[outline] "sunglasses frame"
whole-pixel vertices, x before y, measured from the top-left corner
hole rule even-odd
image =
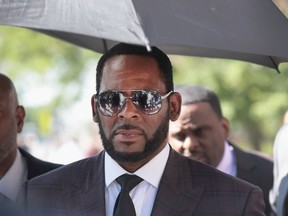
[[[137,109],[138,110],[142,113],[146,115],[152,115],[156,114],[161,110],[162,106],[162,100],[165,99],[171,95],[174,91],[170,91],[164,95],[162,96],[158,91],[149,89],[138,89],[134,90],[120,90],[122,91],[114,90],[110,90],[104,91],[100,93],[97,95],[95,95],[94,100],[98,108],[98,109],[102,115],[110,117],[114,116],[118,114],[122,111],[126,104],[128,99],[132,100],[132,102]],[[152,113],[146,113],[141,110],[138,105],[134,103],[133,98],[135,95],[135,93],[133,92],[142,92],[140,91],[152,92],[156,93],[155,92],[159,95],[161,99],[160,108],[156,111]],[[106,92],[110,92],[119,93],[124,97],[124,102],[122,108],[119,104],[120,108],[119,111],[114,113],[111,115],[108,114],[103,112],[100,106],[100,104],[98,98],[101,94],[106,93]],[[132,96],[124,96],[126,95],[122,94],[126,92],[130,92],[134,93]]]

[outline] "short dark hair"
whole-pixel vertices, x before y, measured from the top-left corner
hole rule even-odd
[[[201,102],[205,102],[209,103],[212,108],[218,117],[221,118],[223,117],[220,103],[217,94],[213,91],[205,87],[198,85],[193,86],[183,85],[179,85],[175,86],[176,91],[180,93],[182,97],[182,105],[194,104],[197,103]]]
[[[155,59],[159,68],[161,72],[160,76],[164,79],[163,80],[165,84],[167,92],[175,90],[174,89],[173,78],[172,65],[169,58],[166,54],[156,47],[151,47],[151,51],[149,51],[143,46],[128,44],[123,43],[119,43],[106,52],[99,60],[98,63],[96,70],[96,95],[98,95],[103,74],[103,68],[106,61],[112,57],[120,55],[137,55],[151,57]]]

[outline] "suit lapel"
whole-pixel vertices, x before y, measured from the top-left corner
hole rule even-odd
[[[180,155],[177,154],[174,150],[170,148],[170,152],[168,160],[162,177],[159,186],[152,212],[152,215],[192,215],[204,191],[204,187],[198,187],[193,184],[193,180],[190,172],[186,171],[190,169],[188,160],[182,160]]]
[[[68,194],[65,197],[65,201],[66,209],[68,213],[67,215],[79,215],[84,216],[101,215],[105,215],[105,189],[104,166],[104,154],[102,151],[99,155],[92,158],[86,163],[82,166],[85,166],[85,170],[90,170],[84,173],[78,175],[82,175],[80,180],[71,185],[65,194]]]

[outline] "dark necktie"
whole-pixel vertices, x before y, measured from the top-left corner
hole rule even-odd
[[[136,216],[136,214],[133,202],[129,194],[130,191],[143,180],[139,177],[135,175],[131,175],[125,174],[116,179],[116,181],[120,184],[121,188],[121,190],[116,200],[113,213],[114,216]]]

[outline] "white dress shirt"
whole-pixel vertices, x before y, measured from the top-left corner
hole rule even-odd
[[[136,213],[137,216],[144,216],[151,215],[152,210],[154,202],[162,175],[168,159],[169,153],[170,148],[168,143],[163,150],[151,160],[146,164],[135,172],[133,174],[137,175],[143,179],[135,188],[130,191],[130,195],[134,204]],[[105,190],[106,216],[112,216],[115,203],[116,200],[121,188],[119,184],[116,182],[116,178],[126,173],[131,174],[124,169],[105,152],[105,182],[106,186]]]
[[[229,145],[229,144],[226,140],[225,143],[224,153],[221,160],[216,168],[221,171],[230,175],[235,176],[236,176],[237,172],[237,168],[236,159],[233,146]]]
[[[17,196],[23,182],[27,180],[27,167],[25,159],[23,157],[19,151],[18,149],[17,152],[16,157],[11,167],[10,168],[0,180],[0,192],[13,201],[16,201]]]
[[[275,202],[276,204],[276,199],[278,195],[279,191],[279,186],[282,179],[284,177],[288,174],[288,123],[281,127],[281,128],[278,132],[275,138],[273,149],[273,155],[274,163],[273,172],[274,178],[273,183],[273,187],[270,191],[269,198],[270,203],[274,211],[276,211]]]

